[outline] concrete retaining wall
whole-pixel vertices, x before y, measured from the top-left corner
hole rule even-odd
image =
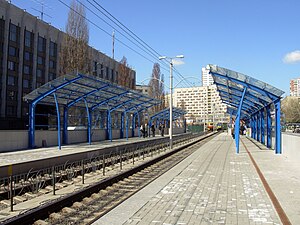
[[[0,132],[0,152],[6,152],[11,150],[20,149],[26,149],[28,146],[28,131],[16,131],[5,130],[1,131]]]
[[[300,160],[300,134],[284,133],[282,133],[282,154],[286,156],[290,160],[299,162]]]

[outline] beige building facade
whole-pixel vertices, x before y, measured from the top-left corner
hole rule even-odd
[[[187,122],[202,123],[212,122],[217,123],[219,122],[224,123],[228,122],[227,108],[225,104],[222,103],[216,87],[214,84],[209,86],[203,86],[184,88],[178,88],[174,89],[173,98],[173,103],[175,107],[183,108],[188,112],[185,116],[187,120]]]

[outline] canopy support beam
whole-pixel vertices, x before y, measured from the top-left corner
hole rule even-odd
[[[236,153],[239,153],[239,135],[240,125],[241,111],[243,102],[247,88],[248,87],[244,87],[244,90],[242,95],[241,98],[239,105],[239,106],[236,117],[235,124],[235,135],[236,149]]]
[[[280,99],[279,99],[274,102],[275,108],[275,141],[276,139],[275,148],[275,152],[276,154],[280,154],[282,153],[281,148],[281,128],[280,119],[281,115],[280,106],[281,104]]]

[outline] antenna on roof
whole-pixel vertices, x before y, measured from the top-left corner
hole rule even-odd
[[[44,0],[30,0],[40,5],[41,6],[41,10],[40,10],[33,8],[32,9],[40,13],[41,17],[40,15],[40,18],[43,22],[44,16],[44,15],[50,17],[48,18],[53,18],[48,14],[43,11],[46,9],[52,10],[52,8],[46,5],[45,4]]]

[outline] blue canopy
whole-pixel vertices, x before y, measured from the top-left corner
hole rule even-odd
[[[266,111],[267,123],[267,146],[271,148],[271,122],[270,107],[273,103],[275,107],[276,126],[275,124],[276,133],[275,137],[276,143],[275,149],[277,153],[281,153],[281,142],[280,119],[280,101],[281,97],[284,93],[283,91],[271,85],[241,73],[210,64],[207,68],[212,76],[215,84],[220,95],[222,102],[228,105],[227,112],[236,116],[235,131],[235,136],[237,151],[238,153],[239,145],[239,135],[240,119],[250,120],[250,124],[252,129],[252,137],[260,141],[264,144],[265,141],[264,130],[265,110]]]
[[[130,112],[136,114],[154,105],[162,103],[160,100],[152,98],[137,91],[129,89],[91,75],[75,74],[77,75],[67,75],[61,76],[47,83],[22,98],[30,104],[29,123],[29,147],[32,148],[35,146],[34,140],[35,132],[35,108],[37,104],[55,105],[57,113],[58,140],[59,148],[61,148],[60,137],[60,106],[64,108],[64,112],[63,119],[64,123],[63,128],[64,143],[67,143],[68,110],[71,106],[85,107],[87,112],[88,122],[88,133],[89,143],[91,143],[91,113],[97,109],[103,109],[107,110],[108,118],[108,130],[110,138],[112,140],[111,119],[110,112],[117,111],[121,112],[124,114]]]

